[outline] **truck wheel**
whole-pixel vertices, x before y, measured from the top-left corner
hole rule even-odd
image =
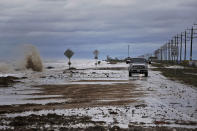
[[[148,72],[146,72],[145,75],[145,77],[148,77]]]
[[[132,77],[132,72],[129,72],[129,77]]]

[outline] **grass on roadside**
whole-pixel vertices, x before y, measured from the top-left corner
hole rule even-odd
[[[165,68],[166,65],[159,63],[155,63],[151,65],[155,66],[159,68],[155,68],[151,70],[159,71],[166,77],[168,77],[173,80],[178,80],[186,84],[192,85],[196,87],[197,87],[197,68],[191,68],[179,69],[169,68]]]

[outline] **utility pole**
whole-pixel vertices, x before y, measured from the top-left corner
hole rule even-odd
[[[183,36],[181,31],[181,40],[180,45],[181,43],[180,48],[180,63],[182,60],[182,36]]]
[[[129,52],[130,46],[128,44],[128,59],[130,55],[129,56]]]
[[[174,39],[175,37],[174,46],[174,63],[176,61],[177,51],[176,52],[177,46],[176,47],[177,41],[177,37],[175,35]]]
[[[193,61],[192,60],[193,50],[193,46],[194,38],[197,38],[195,30],[197,30],[197,28],[194,28],[194,26],[197,26],[196,22],[195,25],[194,23],[191,29],[188,29],[184,31],[186,32],[181,32],[181,35],[178,35],[178,34],[172,38],[169,42],[160,47],[159,49],[155,50],[154,54],[158,57],[158,60],[163,61],[163,60],[175,62],[179,63],[179,61],[182,62],[183,60],[187,60],[187,41],[190,41],[190,52],[189,60]],[[183,47],[184,49],[184,59],[183,56]],[[186,31],[189,30],[189,33]],[[179,45],[180,42],[180,47]],[[191,39],[188,39],[189,38]],[[129,54],[128,55],[129,57]]]
[[[168,59],[170,62],[171,58],[170,55],[171,57],[171,53],[170,49],[171,51],[170,44],[170,40],[168,43]]]
[[[163,45],[162,48],[163,52],[162,50],[163,55],[163,59],[165,62],[165,45]]]
[[[192,25],[191,32],[191,38],[189,39],[191,39],[190,52],[190,60],[192,60],[192,48],[193,44],[192,46],[193,42],[193,27]]]
[[[190,33],[191,33],[190,40],[190,45],[191,43],[190,48],[190,59],[192,62],[192,54],[193,52],[192,53],[193,49],[193,39],[196,38],[197,38],[197,37],[194,37],[194,34],[197,34],[193,32],[195,31],[193,30],[197,30],[197,29],[194,29],[192,25],[192,28],[191,29],[187,29],[187,30],[191,30]],[[193,24],[196,25],[197,25],[197,24]]]
[[[160,53],[161,57],[161,62],[163,59],[163,54],[162,56],[163,51],[162,53],[162,48],[161,46],[160,51],[161,55]]]
[[[166,55],[165,51],[166,53],[165,45],[165,43],[162,48],[163,48],[163,54],[164,52],[163,56],[164,54],[164,60],[166,60]]]
[[[167,62],[168,58],[167,47],[168,44],[166,42],[165,47],[165,56],[166,54],[165,58]]]
[[[168,45],[170,44],[166,43],[166,58],[167,62],[169,59],[169,55],[168,57],[169,51],[168,53],[169,49],[168,51]]]
[[[173,63],[173,59],[175,58],[172,57],[174,56],[173,52],[174,54],[173,50],[174,46],[173,48],[173,38],[171,41],[171,59]]]
[[[184,37],[184,41],[185,41],[185,52],[184,52],[184,60],[186,60],[187,59],[187,41],[191,41],[189,40],[191,37],[188,36],[190,33],[187,32],[187,30],[190,30],[190,29],[185,30],[185,37]],[[189,39],[188,39],[189,38]]]
[[[178,33],[176,37],[177,37],[177,63],[178,63],[179,51],[179,40]]]
[[[187,48],[186,50],[187,37],[187,32],[185,30],[185,47],[184,56],[184,60],[186,60],[186,52]]]
[[[173,40],[174,39],[170,40],[170,45],[171,49],[170,47],[170,51],[171,55],[170,53],[171,58],[171,62],[173,62]]]
[[[197,34],[195,31],[197,30],[197,28],[195,27],[194,29],[192,25],[191,34],[192,34],[191,37],[192,38],[191,41],[191,53],[192,51],[192,46],[193,42],[192,44],[194,38],[197,38],[196,34]],[[197,24],[195,22],[194,25],[195,26],[197,26]],[[191,55],[192,56],[192,52]],[[193,57],[191,57],[191,58],[192,58]]]
[[[165,50],[166,58],[165,56],[166,62],[168,58],[167,47],[167,42],[165,45]]]

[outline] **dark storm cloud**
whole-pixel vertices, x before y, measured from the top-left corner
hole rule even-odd
[[[134,49],[136,48],[136,55],[150,52],[159,47],[174,35],[184,30],[188,26],[192,25],[197,19],[195,15],[197,2],[196,0],[164,0],[166,1],[158,0],[16,0],[12,1],[2,0],[0,2],[0,44],[5,50],[5,45],[9,48],[13,48],[13,45],[28,43],[31,43],[37,45],[41,51],[41,54],[46,55],[51,53],[55,55],[59,51],[61,52],[67,48],[72,48],[77,52],[86,54],[93,51],[95,48],[100,49],[103,54],[108,54],[108,52],[115,56],[123,56],[127,44],[131,44]]]

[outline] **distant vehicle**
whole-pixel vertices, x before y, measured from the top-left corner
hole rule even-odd
[[[125,60],[127,65],[128,64],[129,64],[131,60],[130,56],[129,58],[128,56]]]
[[[149,64],[150,64],[158,59],[156,58],[158,57],[149,57],[148,62],[149,60]]]
[[[130,60],[130,64],[128,69],[129,71],[129,76],[131,77],[133,73],[145,74],[145,77],[148,77],[148,63],[146,59],[142,58],[133,58]]]
[[[129,64],[130,62],[130,60],[126,60],[126,64]]]

